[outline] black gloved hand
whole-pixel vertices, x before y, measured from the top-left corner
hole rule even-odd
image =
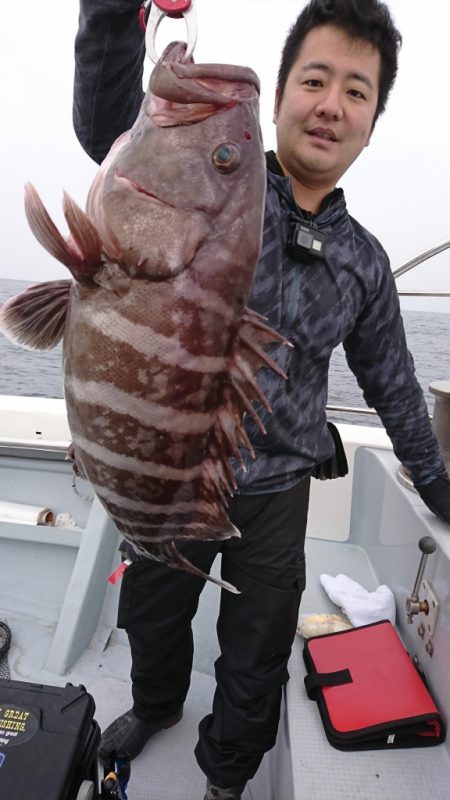
[[[421,498],[427,507],[441,520],[450,525],[450,482],[449,477],[441,476],[436,478],[426,485],[416,485],[415,487]]]

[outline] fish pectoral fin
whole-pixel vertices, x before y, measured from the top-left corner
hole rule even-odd
[[[101,264],[102,254],[102,243],[96,228],[88,217],[66,193],[64,195],[63,210],[70,232],[70,237],[64,238],[49,215],[39,195],[33,185],[28,183],[25,188],[25,213],[32,232],[41,245],[55,258],[65,265],[71,272],[74,278],[83,283],[92,283],[92,276]]]
[[[31,286],[20,294],[8,300],[0,309],[0,331],[12,341],[26,348],[36,350],[48,350],[56,346],[63,338],[70,293],[72,284],[71,280],[45,282]]]

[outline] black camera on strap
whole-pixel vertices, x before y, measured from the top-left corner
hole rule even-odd
[[[306,220],[292,212],[291,217],[291,223],[287,247],[287,251],[290,256],[296,260],[303,260],[307,257],[323,258],[326,238],[325,234],[318,230],[317,226],[312,219]]]

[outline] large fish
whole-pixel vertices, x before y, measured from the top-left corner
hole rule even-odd
[[[51,220],[33,186],[27,185],[25,204],[29,224],[38,241],[71,271],[74,280],[40,283],[7,302],[0,313],[0,323],[7,336],[27,347],[48,350],[64,338],[64,391],[76,462],[120,531],[136,551],[208,578],[177,552],[176,540],[220,540],[240,535],[227,516],[227,501],[235,486],[230,457],[240,458],[240,444],[252,450],[242,423],[245,412],[259,419],[251,401],[267,404],[254,377],[262,363],[280,372],[262,348],[269,342],[285,342],[246,306],[260,250],[265,190],[265,165],[258,118],[259,83],[254,71],[238,66],[182,64],[185,45],[172,43],[152,72],[149,88],[134,127],[117,139],[101,166],[88,195],[86,214],[65,194],[64,211],[71,236],[64,238]]]

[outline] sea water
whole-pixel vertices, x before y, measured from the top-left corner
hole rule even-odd
[[[59,398],[63,397],[62,378],[62,345],[47,352],[26,350],[12,343],[0,334],[0,394]],[[418,380],[424,392],[430,414],[433,413],[434,399],[429,390],[430,383],[439,380],[450,380],[450,303],[449,299],[449,313],[403,311],[403,317],[409,348],[413,356]],[[339,346],[334,352],[330,364],[328,401],[330,405],[363,408],[367,409],[362,392],[347,365],[343,348]],[[8,298],[24,290],[31,283],[2,279],[0,283],[0,305]],[[381,425],[377,416],[331,413],[328,418],[347,422],[374,425]]]

